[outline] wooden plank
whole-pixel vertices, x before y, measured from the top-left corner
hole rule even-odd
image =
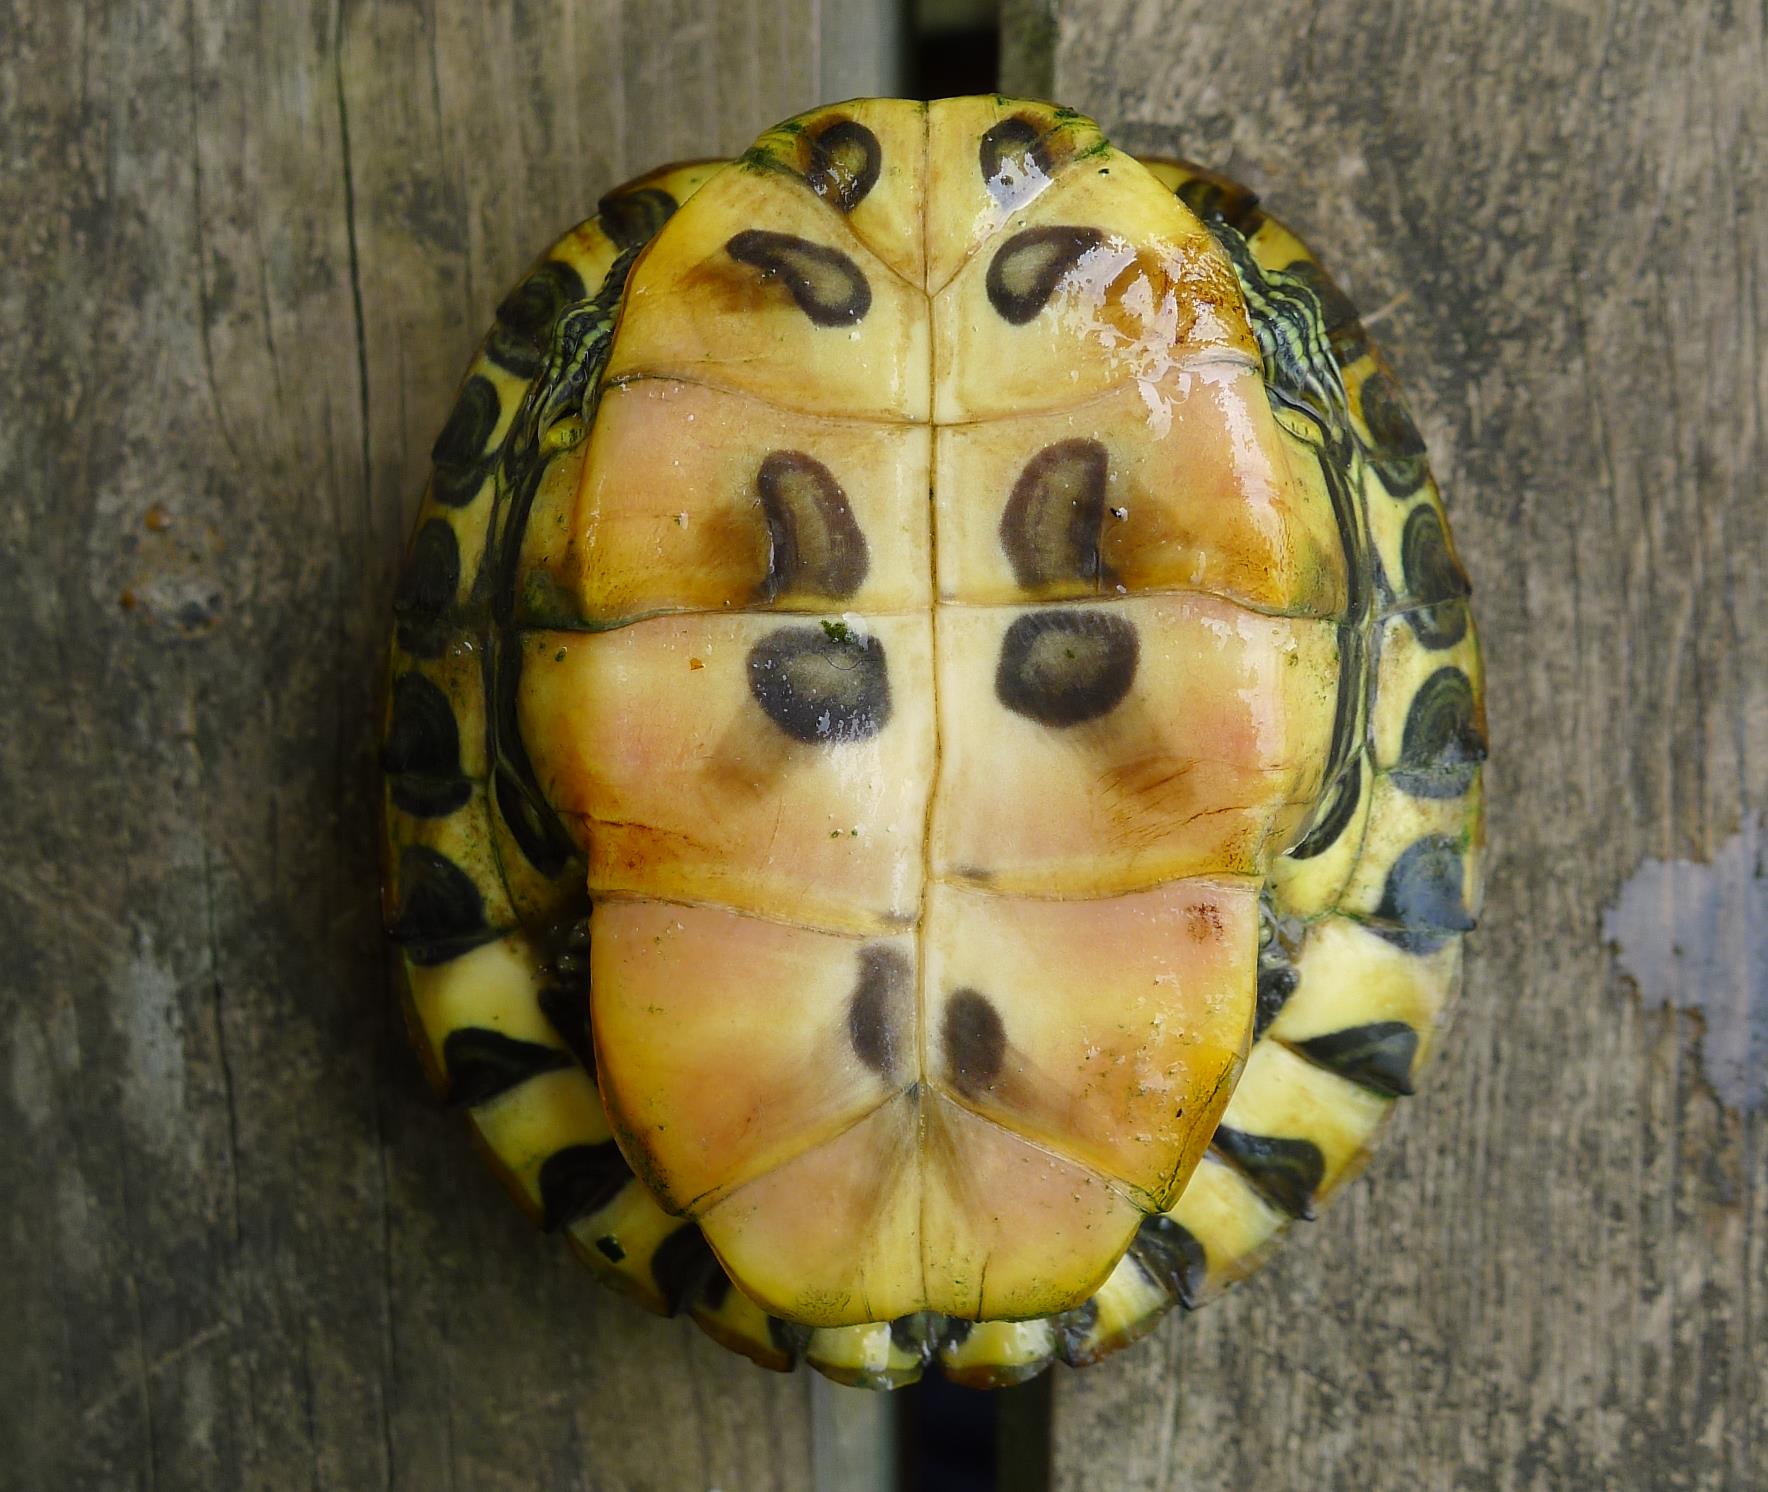
[[[1426,433],[1474,582],[1490,662],[1492,876],[1459,1022],[1422,1096],[1407,1104],[1366,1176],[1254,1282],[1105,1366],[1057,1381],[1055,1483],[1062,1488],[1713,1488],[1757,1485],[1768,1453],[1768,1320],[1764,1317],[1768,1136],[1759,1071],[1768,1047],[1768,976],[1739,919],[1768,920],[1754,819],[1768,804],[1768,357],[1768,201],[1760,142],[1768,136],[1768,61],[1762,8],[1634,0],[1539,6],[1472,0],[1378,0],[1351,8],[1278,0],[1248,12],[1199,0],[1056,0],[1052,89],[1131,147],[1180,152],[1239,175],[1322,252],[1393,356]],[[1684,970],[1676,988],[1639,991],[1610,942],[1657,938],[1628,968]],[[1038,86],[1038,66],[1009,42],[1007,89]]]
[[[510,0],[454,5],[23,4],[0,15],[0,252],[0,469],[6,480],[1,754],[0,897],[9,951],[0,985],[6,1044],[1,1238],[0,1481],[15,1487],[805,1488],[812,1479],[810,1374],[776,1379],[599,1291],[557,1241],[532,1234],[428,1095],[394,1017],[376,908],[374,703],[391,582],[428,453],[464,362],[518,268],[612,184],[666,158],[734,150],[769,122],[815,102],[860,0]]]

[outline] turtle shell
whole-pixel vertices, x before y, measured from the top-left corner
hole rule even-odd
[[[1236,184],[1180,162],[1131,160],[1073,111],[996,98],[854,101],[787,121],[736,161],[670,167],[614,192],[510,293],[447,421],[397,596],[385,741],[388,929],[399,946],[416,1045],[520,1202],[615,1286],[773,1368],[805,1359],[841,1381],[890,1386],[938,1362],[960,1380],[995,1385],[1100,1356],[1243,1274],[1351,1173],[1431,1048],[1479,901],[1483,689],[1465,582],[1415,425],[1346,299],[1302,246]]]

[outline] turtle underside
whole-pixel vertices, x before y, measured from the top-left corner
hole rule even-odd
[[[447,420],[397,595],[385,743],[388,931],[399,946],[416,1045],[520,1203],[616,1287],[775,1369],[806,1359],[843,1382],[910,1382],[930,1360],[972,1384],[1020,1382],[1056,1359],[1088,1363],[1243,1275],[1358,1168],[1394,1100],[1409,1093],[1447,1011],[1479,899],[1483,685],[1464,578],[1415,426],[1347,300],[1297,240],[1233,182],[1177,161],[1132,161],[1071,110],[990,96],[926,104],[862,99],[787,121],[736,161],[673,166],[615,191],[508,296]]]

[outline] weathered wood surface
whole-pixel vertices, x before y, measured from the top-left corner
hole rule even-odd
[[[845,0],[502,0],[481,4],[13,3],[0,5],[0,475],[4,482],[0,903],[8,951],[0,981],[6,1076],[0,1080],[0,1486],[50,1488],[800,1488],[812,1480],[811,1375],[776,1379],[730,1359],[684,1322],[664,1325],[596,1289],[557,1241],[532,1233],[425,1091],[388,999],[376,900],[374,702],[392,577],[433,438],[467,357],[519,267],[612,184],[659,161],[739,147],[769,122],[835,94],[879,88],[878,56]]]
[[[1031,25],[1053,19],[1054,56],[1008,42],[1006,89],[1047,85],[1130,147],[1180,152],[1238,174],[1311,240],[1368,315],[1412,396],[1449,500],[1487,644],[1494,757],[1488,776],[1494,873],[1457,1026],[1422,1096],[1407,1103],[1368,1173],[1254,1281],[1110,1364],[1056,1382],[1056,1485],[1065,1488],[1757,1488],[1768,1478],[1768,1168],[1768,977],[1739,919],[1768,919],[1755,817],[1768,807],[1768,472],[1768,56],[1761,5],[1380,0],[1352,7],[1279,0],[1252,9],[1191,0],[1014,0]],[[1684,973],[1643,1000],[1606,939],[1659,940],[1632,962]],[[1692,863],[1682,872],[1647,867],[1628,916],[1604,916],[1647,859]],[[1667,926],[1671,882],[1689,914],[1718,909],[1714,922]]]

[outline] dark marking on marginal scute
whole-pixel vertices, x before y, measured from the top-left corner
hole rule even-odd
[[[441,518],[431,518],[418,529],[394,593],[393,606],[399,645],[418,657],[435,658],[445,650],[448,632],[441,619],[456,599],[461,579],[461,562],[457,538],[451,525]]]
[[[1207,1277],[1207,1260],[1203,1246],[1193,1234],[1168,1216],[1156,1214],[1144,1218],[1129,1249],[1130,1254],[1151,1280],[1171,1294],[1187,1309],[1195,1309],[1201,1301]]]
[[[1300,973],[1292,963],[1274,961],[1269,963],[1261,962],[1256,979],[1256,992],[1254,1041],[1261,1038],[1299,986]]]
[[[1458,644],[1469,627],[1467,609],[1463,602],[1471,590],[1466,576],[1450,551],[1441,519],[1433,506],[1424,502],[1409,514],[1402,534],[1401,555],[1403,594],[1395,599],[1406,605],[1405,617],[1421,643],[1436,651]]]
[[[851,213],[876,185],[882,163],[882,148],[875,134],[867,127],[852,118],[840,117],[818,128],[810,137],[810,157],[805,179],[814,192],[844,213]]]
[[[588,987],[586,978],[579,988],[556,983],[542,987],[536,999],[547,1020],[581,1066],[593,1077],[596,1071],[589,1011]]]
[[[447,1101],[450,1105],[471,1107],[488,1102],[533,1077],[572,1066],[570,1053],[544,1044],[517,1039],[488,1028],[468,1027],[451,1031],[443,1043],[443,1058],[448,1077]]]
[[[1391,774],[1394,783],[1413,796],[1437,799],[1458,797],[1467,792],[1488,749],[1479,721],[1472,683],[1463,669],[1448,664],[1428,677],[1413,698],[1404,727],[1399,760]]]
[[[1462,852],[1455,840],[1443,834],[1426,835],[1407,848],[1391,867],[1375,917],[1389,926],[1375,925],[1376,932],[1409,952],[1431,954],[1456,934],[1469,931],[1476,925],[1466,906]]]
[[[570,265],[557,259],[543,262],[506,296],[497,308],[495,324],[486,345],[486,353],[495,363],[519,377],[530,377],[538,370],[556,321],[566,307],[584,298],[587,292],[580,274]]]
[[[911,1035],[912,1003],[914,996],[911,964],[899,948],[877,943],[859,950],[859,975],[848,1006],[848,1034],[855,1053],[866,1067],[889,1081],[907,1056],[906,1039]]]
[[[632,190],[607,194],[600,199],[597,209],[602,229],[619,248],[628,249],[642,245],[656,234],[677,209],[677,202],[671,194],[657,187],[645,187]]]
[[[857,263],[846,252],[796,236],[769,230],[749,229],[735,235],[726,243],[726,251],[739,262],[758,269],[764,279],[781,279],[800,309],[815,325],[832,328],[851,325],[861,320],[870,309],[872,296],[868,281]]]
[[[626,1258],[625,1249],[616,1236],[610,1234],[601,1236],[595,1240],[595,1246],[600,1253],[611,1262],[618,1264]]]
[[[464,506],[474,499],[488,474],[495,451],[487,449],[501,416],[501,404],[494,384],[482,374],[475,374],[467,380],[449,417],[430,451],[434,467],[431,490],[436,501],[451,506]]]
[[[461,771],[459,729],[447,696],[437,684],[418,672],[406,672],[395,679],[392,689],[391,714],[381,758],[392,801],[399,809],[419,817],[444,816],[462,807],[471,796],[471,785]]]
[[[1025,229],[1014,235],[994,254],[985,277],[986,294],[997,312],[1012,325],[1023,325],[1032,321],[1051,299],[1062,280],[1086,254],[1104,245],[1107,236],[1099,229],[1085,226],[1051,225]]]
[[[869,739],[884,728],[892,709],[884,647],[875,636],[833,635],[820,626],[788,626],[778,629],[752,646],[747,662],[752,696],[771,720],[789,737],[805,744],[841,744]]]
[[[1324,1158],[1318,1147],[1308,1140],[1262,1136],[1221,1125],[1212,1139],[1211,1147],[1245,1176],[1258,1191],[1287,1214],[1302,1221],[1314,1219],[1313,1201],[1324,1174]]]
[[[941,1322],[938,1334],[938,1348],[943,1351],[954,1351],[965,1343],[974,1330],[975,1323],[961,1318],[953,1317],[943,1317]]]
[[[555,878],[563,872],[574,852],[574,847],[550,813],[540,810],[509,768],[499,768],[495,778],[494,789],[499,814],[524,857],[543,877]]]
[[[807,591],[843,600],[856,592],[869,571],[869,548],[845,493],[827,466],[802,451],[778,450],[763,458],[755,481],[770,539],[769,566],[760,590],[761,599],[768,602],[793,591]]]
[[[1109,461],[1105,446],[1095,439],[1075,438],[1048,445],[1026,462],[1003,511],[1000,526],[1001,541],[1019,584],[1029,590],[1069,580],[1101,585],[1114,579],[1100,558]]]
[[[893,1348],[923,1365],[930,1360],[936,1347],[938,1317],[933,1313],[923,1311],[911,1313],[896,1318],[890,1322],[890,1332]]]
[[[1361,413],[1371,441],[1368,456],[1389,492],[1396,498],[1408,497],[1422,485],[1429,470],[1424,443],[1392,379],[1382,370],[1372,371],[1362,385],[1360,396]]]
[[[1057,1357],[1071,1367],[1083,1366],[1092,1361],[1091,1339],[1097,1323],[1099,1309],[1096,1299],[1089,1298],[1080,1305],[1055,1317],[1053,1323]]]
[[[1098,719],[1116,708],[1128,694],[1139,663],[1139,642],[1132,624],[1106,611],[1065,609],[1031,612],[1016,619],[1006,631],[996,676],[996,694],[1006,708],[1049,727],[1067,727]]]
[[[651,1260],[651,1273],[663,1296],[669,1315],[675,1315],[696,1298],[714,1273],[722,1272],[717,1260],[698,1225],[690,1224],[667,1236],[658,1247]]]
[[[795,1365],[808,1345],[812,1331],[810,1327],[769,1315],[767,1319],[767,1328],[770,1341],[779,1350]]]
[[[973,1099],[992,1086],[1001,1071],[1005,1059],[1007,1040],[1004,1025],[992,1003],[980,991],[965,987],[954,992],[945,1005],[941,1027],[941,1039],[952,1082],[960,1094]]]
[[[570,1146],[553,1153],[541,1165],[538,1181],[543,1210],[543,1226],[551,1232],[604,1208],[632,1177],[632,1171],[612,1140],[599,1143]]]
[[[1198,217],[1206,222],[1217,221],[1224,222],[1249,238],[1262,223],[1265,215],[1259,209],[1259,198],[1248,189],[1222,179],[1200,176],[1181,183],[1175,190],[1176,197]]]
[[[417,965],[428,966],[446,962],[498,936],[487,923],[482,895],[470,876],[446,856],[428,846],[414,845],[403,848],[398,867],[399,905],[386,931],[391,939],[402,946],[407,956]]]
[[[1316,823],[1296,846],[1287,852],[1290,859],[1300,860],[1316,857],[1337,842],[1354,816],[1363,791],[1363,765],[1361,756],[1352,759],[1333,785],[1329,804]]]
[[[1390,1020],[1361,1025],[1295,1042],[1296,1049],[1322,1067],[1361,1086],[1388,1097],[1410,1096],[1414,1091],[1410,1075],[1418,1046],[1418,1033],[1404,1022]]]

